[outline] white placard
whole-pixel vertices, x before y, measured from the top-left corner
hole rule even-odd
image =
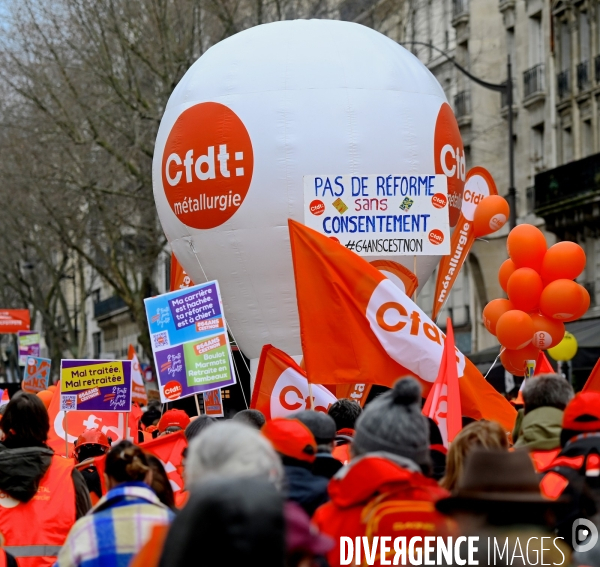
[[[363,256],[400,255],[446,255],[450,253],[450,234],[446,175],[415,175],[389,174],[346,175],[316,175],[304,176],[304,221],[305,225],[339,242],[343,245]]]

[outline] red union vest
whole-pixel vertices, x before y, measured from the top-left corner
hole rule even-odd
[[[55,455],[48,470],[40,482],[36,495],[27,503],[19,502],[0,490],[0,532],[5,538],[4,550],[17,558],[19,567],[50,567],[55,562],[59,551],[76,519],[75,492],[71,475],[74,467],[73,461]]]

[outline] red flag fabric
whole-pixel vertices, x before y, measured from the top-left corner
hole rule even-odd
[[[134,346],[130,344],[128,350],[128,359],[132,362],[131,366],[132,386],[132,401],[142,405],[148,405],[148,399],[141,371],[141,368],[137,354]]]
[[[543,351],[540,351],[536,364],[536,367],[534,372],[534,376],[542,374],[555,373],[555,369],[551,365],[548,359]]]
[[[301,341],[307,373],[312,383],[323,384],[362,383],[378,384],[391,387],[400,376],[415,375],[423,387],[423,395],[427,396],[438,373],[443,352],[444,335],[428,316],[390,280],[358,255],[326,237],[290,219],[289,224],[301,333]],[[498,421],[508,430],[512,429],[517,412],[484,378],[478,370],[460,351],[456,349],[462,412],[472,418]]]
[[[139,423],[142,416],[143,412],[140,407],[136,402],[133,402],[131,411],[128,415],[128,426],[129,430],[127,436],[132,441],[137,444],[138,442],[138,435]]]
[[[189,287],[194,285],[194,283],[178,261],[175,255],[172,252],[171,257],[170,284],[170,291],[173,291]]]
[[[340,384],[333,386],[337,399],[348,398],[357,402],[363,408],[371,390],[373,384],[360,384],[357,383],[353,384]]]
[[[60,383],[57,383],[48,411],[50,423],[50,427],[47,444],[54,450],[56,454],[68,457],[73,454],[73,443],[85,429],[99,428],[103,433],[112,439],[113,444],[123,440],[125,433],[126,414],[122,412],[71,411],[69,411],[66,420],[64,411],[60,411]],[[65,456],[65,428],[67,428],[69,453]]]
[[[598,359],[583,388],[581,392],[600,392],[600,359]]]
[[[435,382],[431,389],[423,408],[423,414],[434,420],[440,430],[445,448],[451,443],[462,428],[462,419],[456,351],[452,323],[450,318],[447,318],[447,330],[439,372]]]
[[[187,445],[187,440],[183,431],[177,431],[177,432],[160,436],[150,441],[140,444],[140,447],[145,451],[153,454],[162,462],[174,492],[177,493],[183,489],[184,483],[181,472],[183,457],[183,452]]]
[[[268,420],[278,417],[286,417],[295,412],[306,409],[311,409],[307,376],[304,370],[287,354],[271,345],[266,345],[262,348],[250,408],[260,410]],[[318,411],[327,412],[330,405],[338,399],[326,388],[319,385],[312,385],[312,390],[314,409]]]

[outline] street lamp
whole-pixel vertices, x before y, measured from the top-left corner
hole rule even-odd
[[[507,79],[505,83],[499,84],[487,82],[475,76],[459,64],[445,52],[433,45],[429,43],[417,41],[409,41],[400,43],[402,45],[419,45],[427,47],[436,51],[446,58],[450,62],[462,73],[474,82],[484,88],[505,94],[508,107],[508,117],[509,157],[509,183],[507,200],[510,208],[509,226],[510,230],[516,226],[516,192],[514,180],[514,151],[513,128],[513,92],[512,71],[510,55],[507,60]]]

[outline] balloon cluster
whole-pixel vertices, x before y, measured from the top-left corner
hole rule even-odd
[[[553,347],[561,342],[565,334],[564,323],[578,319],[586,312],[590,304],[590,296],[586,289],[572,280],[581,275],[586,263],[585,251],[577,244],[572,242],[560,242],[548,248],[543,233],[535,226],[524,224],[516,227],[508,234],[507,245],[509,257],[501,266],[498,275],[500,286],[508,294],[508,299],[496,299],[488,303],[483,311],[483,321],[488,331],[493,334],[504,348],[500,358],[505,369],[517,376],[525,375],[526,360],[536,360],[540,351]]]

